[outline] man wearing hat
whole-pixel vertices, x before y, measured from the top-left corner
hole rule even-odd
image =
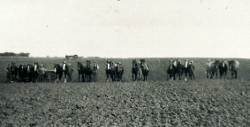
[[[96,82],[97,80],[97,73],[96,72],[99,68],[99,66],[98,66],[96,61],[94,61],[93,70],[93,81]],[[107,60],[107,62],[108,62],[108,61]]]
[[[190,75],[191,73],[190,77],[191,79],[195,79],[194,73],[195,67],[193,63],[193,61],[192,59],[189,63],[190,69]]]
[[[99,69],[99,67],[96,61],[94,61],[93,70],[95,71]]]

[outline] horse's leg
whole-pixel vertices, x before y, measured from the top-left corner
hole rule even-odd
[[[132,81],[136,81],[134,79],[134,72],[132,70]]]
[[[195,81],[195,76],[193,70],[192,72],[192,76]]]
[[[63,75],[64,79],[64,83],[66,83],[67,79],[67,74],[64,70]]]
[[[216,78],[217,80],[218,72],[219,71],[215,72]]]
[[[223,74],[220,70],[219,72],[220,78],[220,80]]]
[[[234,75],[233,71],[231,71],[231,79],[233,79],[233,75]]]
[[[144,72],[143,76],[145,82],[146,80],[146,74]]]
[[[207,71],[207,80],[209,77],[209,71]]]
[[[178,73],[179,79],[180,81],[181,79],[181,72]]]
[[[107,71],[106,73],[106,82],[108,82],[108,78],[109,78]]]
[[[90,82],[92,82],[93,76],[92,78],[93,74],[90,74]]]
[[[85,73],[83,73],[82,76],[82,82],[85,82]]]
[[[78,82],[80,82],[80,75],[78,71]]]
[[[237,71],[235,71],[235,79],[237,79]]]
[[[122,81],[122,73],[121,75],[121,83]]]
[[[227,70],[225,71],[225,75],[224,79],[228,78],[227,77]]]
[[[14,81],[14,75],[15,74],[11,73],[11,80]]]
[[[95,71],[95,82],[97,82],[97,73]]]
[[[175,73],[173,73],[173,80],[175,80]]]

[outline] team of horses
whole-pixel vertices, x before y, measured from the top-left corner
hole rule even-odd
[[[208,60],[208,63],[206,63],[205,68],[206,68],[207,78],[213,79],[215,77],[216,79],[218,74],[220,75],[220,79],[223,78],[225,79],[227,75],[228,70],[232,71],[231,72],[231,76],[232,80],[233,78],[237,79],[237,74],[239,67],[239,63],[237,60],[233,60],[229,61],[228,62],[223,59],[222,60],[218,60],[212,61]],[[184,77],[186,81],[188,77],[191,80],[195,79],[194,71],[195,67],[192,60],[191,61],[185,60],[184,64],[181,64],[181,61],[177,59],[175,60],[171,60],[169,61],[169,65],[167,71],[168,76],[169,78],[174,80],[176,79],[176,75],[181,79],[184,73]]]
[[[182,63],[181,65],[181,61],[176,59],[177,60],[170,60],[169,62],[169,66],[167,70],[168,77],[171,79],[176,80],[176,74],[179,78],[180,79],[181,79],[183,74],[185,75],[185,80],[187,80],[187,77],[188,75],[191,80],[194,79],[195,79],[194,70],[195,68],[193,64],[193,61],[191,61],[185,60],[184,66]]]
[[[88,60],[86,65],[81,64],[83,63],[77,62],[78,77],[78,81],[81,82],[81,81],[84,82],[89,82],[93,81],[96,82],[97,80],[97,72],[96,72],[99,68],[97,64],[96,63],[92,66],[94,67],[91,67],[91,62],[89,61]]]
[[[149,72],[149,66],[146,64],[145,59],[142,59],[141,62],[137,62],[134,58],[134,60],[132,60],[132,79],[133,81],[142,80],[142,76],[143,77],[143,81],[147,81],[147,79]]]
[[[18,68],[13,61],[7,68],[9,74],[7,77],[9,81],[17,81],[17,76],[19,76],[19,81],[24,82],[41,82],[45,81],[48,77],[47,71],[43,64],[39,64],[36,62],[33,64],[20,64]],[[231,77],[236,79],[238,71],[239,66],[239,62],[236,60],[227,61],[223,60],[208,61],[205,65],[207,77],[212,79],[217,77],[218,73],[220,76],[220,78],[226,78],[228,70],[232,71],[231,72]],[[181,80],[184,74],[184,80],[190,79],[191,80],[195,80],[195,75],[194,73],[195,67],[192,60],[191,61],[187,60],[182,64],[180,60],[176,59],[174,60],[170,60],[167,70],[167,79],[176,80],[177,78]],[[80,82],[97,82],[97,71],[99,68],[95,61],[93,67],[90,61],[86,61],[86,65],[84,65],[80,62],[77,62],[78,80]],[[105,68],[106,76],[106,82],[115,81],[123,81],[122,77],[124,72],[124,68],[121,62],[115,63],[112,61],[106,61],[106,70]],[[147,81],[148,76],[149,72],[149,67],[145,60],[146,59],[141,59],[138,63],[135,58],[132,61],[132,80],[135,81],[141,81],[139,80]],[[72,80],[72,76],[73,70],[72,66],[65,61],[60,64],[54,64],[53,68],[55,69],[50,72],[53,72],[55,76],[55,82],[60,82],[63,78],[66,83],[68,78],[69,82]]]
[[[223,78],[225,79],[227,75],[227,71],[230,70],[231,72],[231,76],[232,80],[233,78],[237,79],[237,75],[239,67],[239,61],[235,60],[232,60],[228,61],[228,62],[222,59],[223,60],[216,60],[212,62],[209,60],[207,64],[206,62],[206,68],[207,78],[209,78],[209,75],[212,80],[215,76],[216,79],[219,72],[220,78],[220,79]]]
[[[49,75],[46,73],[51,71],[47,71],[44,65],[42,64],[38,64],[36,61],[34,64],[30,64],[24,65],[26,64],[21,64],[18,66],[15,65],[15,62],[12,62],[7,68],[6,70],[8,71],[7,77],[9,81],[13,81],[28,82],[43,82],[47,80],[50,75]],[[62,79],[63,75],[65,80],[68,77],[71,81],[71,74],[73,73],[73,69],[69,63],[69,65],[65,63],[63,64],[54,64],[54,69],[53,71],[55,75],[56,81],[57,82]]]

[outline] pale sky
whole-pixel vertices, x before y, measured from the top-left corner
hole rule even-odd
[[[0,52],[13,52],[17,53],[24,52],[28,52],[33,56],[61,56],[78,54],[80,56],[119,57],[123,58],[130,57],[222,57],[226,58],[229,57],[250,58],[250,0],[153,0],[59,0],[0,0]]]

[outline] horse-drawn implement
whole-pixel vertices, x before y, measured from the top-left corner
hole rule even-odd
[[[68,60],[77,60],[79,58],[78,55],[67,55],[64,57]]]
[[[56,79],[56,72],[55,74],[54,70],[48,70],[50,71],[46,71],[44,75],[45,82],[54,82]]]

